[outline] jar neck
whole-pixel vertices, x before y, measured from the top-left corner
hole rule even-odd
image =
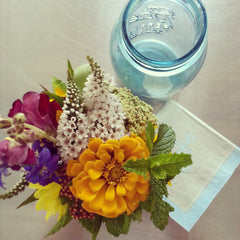
[[[198,39],[192,48],[182,56],[173,60],[167,61],[159,61],[145,56],[133,45],[131,37],[128,31],[128,27],[129,21],[135,19],[132,15],[136,8],[144,2],[148,1],[134,0],[130,0],[125,9],[122,15],[121,30],[122,37],[127,50],[128,55],[138,64],[146,68],[153,70],[175,69],[183,65],[187,64],[189,60],[195,56],[201,49],[204,43],[206,46],[207,30],[207,16],[205,8],[200,0],[192,0],[188,1],[192,8],[196,13],[196,14],[201,20],[201,33]]]

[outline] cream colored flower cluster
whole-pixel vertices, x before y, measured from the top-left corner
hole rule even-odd
[[[109,87],[110,79],[107,79],[98,64],[94,62],[92,58],[89,58],[89,60],[92,72],[88,77],[84,87],[82,96],[81,98],[78,88],[69,73],[68,80],[67,93],[64,101],[63,112],[61,115],[57,132],[57,144],[62,160],[66,162],[71,159],[75,159],[86,149],[89,138],[100,138],[105,141],[108,139],[120,139],[126,132],[124,125],[125,116],[120,101],[116,95],[110,91]]]
[[[89,75],[87,82],[83,91],[83,105],[87,110],[87,116],[88,122],[90,126],[90,137],[100,138],[105,141],[109,139],[118,139],[122,137],[126,132],[124,125],[124,121],[125,117],[122,106],[119,99],[113,92],[112,94],[109,85],[112,80],[106,77],[98,64],[94,63],[92,59],[89,59],[92,70],[92,74]]]

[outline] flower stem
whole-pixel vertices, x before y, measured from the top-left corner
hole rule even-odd
[[[30,124],[24,123],[24,125],[25,127],[30,129],[40,138],[45,138],[50,141],[54,143],[56,143],[56,139],[52,136],[48,134],[44,131]]]

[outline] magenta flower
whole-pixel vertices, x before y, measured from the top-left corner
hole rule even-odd
[[[35,154],[33,150],[26,145],[26,146],[19,145],[13,144],[13,146],[11,146],[11,141],[7,139],[5,139],[0,142],[0,166],[6,166],[11,168],[14,170],[19,170],[21,166],[28,164],[34,164],[36,161]]]
[[[56,120],[56,112],[57,110],[61,110],[61,108],[57,103],[56,101],[50,101],[49,97],[45,94],[41,94],[34,92],[27,92],[23,97],[22,101],[18,99],[13,104],[12,109],[10,109],[8,116],[12,118],[15,114],[20,112],[25,114],[26,118],[26,123],[28,123],[37,127],[43,130],[48,131],[55,132],[58,124]]]

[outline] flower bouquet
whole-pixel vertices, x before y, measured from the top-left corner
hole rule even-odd
[[[0,186],[4,188],[3,177],[10,175],[9,170],[19,171],[22,175],[20,180],[15,187],[4,194],[0,195],[1,200],[10,198],[18,194],[27,187],[33,189],[33,194],[18,206],[21,207],[36,201],[36,210],[46,210],[46,221],[52,215],[58,214],[57,222],[46,236],[52,235],[73,220],[77,221],[92,234],[92,239],[96,239],[101,224],[105,224],[109,233],[115,236],[128,233],[132,221],[141,221],[141,215],[143,210],[150,212],[150,217],[154,225],[161,230],[165,228],[168,222],[169,213],[175,209],[167,202],[167,184],[171,185],[171,180],[185,167],[192,163],[190,154],[179,154],[171,152],[175,142],[175,134],[172,128],[163,123],[157,126],[157,120],[150,106],[131,94],[128,89],[115,87],[112,83],[110,78],[92,58],[88,57],[89,64],[82,65],[74,71],[68,60],[68,75],[66,84],[57,78],[53,78],[52,83],[53,92],[43,87],[42,93],[32,92],[26,92],[21,100],[16,100],[9,112],[8,117],[0,117],[0,129],[6,129],[7,137],[0,142]]]

